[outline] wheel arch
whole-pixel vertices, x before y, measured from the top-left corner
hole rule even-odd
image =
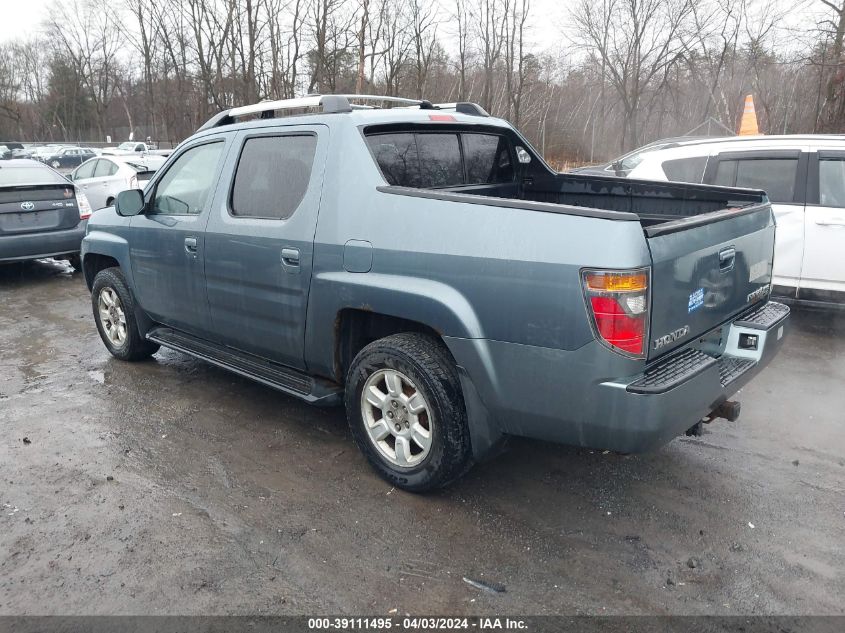
[[[131,289],[133,282],[129,265],[128,244],[124,238],[109,232],[91,229],[83,239],[81,253],[84,276],[88,289],[91,290],[95,275],[105,268],[114,267],[119,267]]]
[[[431,279],[372,273],[364,274],[343,272],[335,273],[318,273],[313,276],[309,299],[305,347],[307,351],[306,364],[311,372],[342,380],[351,360],[361,347],[360,342],[367,331],[385,335],[408,331],[426,332],[442,340],[447,336],[474,339],[483,337],[482,328],[475,311],[465,296],[449,285]]]
[[[89,291],[92,290],[94,279],[99,272],[105,269],[113,267],[120,267],[120,263],[113,257],[96,253],[89,253],[84,258],[82,264],[84,273],[84,277]]]
[[[353,360],[360,350],[370,343],[394,334],[409,332],[428,334],[443,342],[441,334],[434,328],[421,322],[364,308],[343,308],[338,312],[335,323],[334,354],[334,377],[341,384]]]

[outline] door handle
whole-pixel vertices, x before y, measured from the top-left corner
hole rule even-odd
[[[727,272],[733,269],[735,261],[736,249],[733,247],[728,247],[719,252],[719,267],[721,272]]]
[[[187,237],[184,241],[184,246],[187,253],[191,255],[196,256],[198,248],[197,245],[197,239],[194,237]]]
[[[300,251],[294,248],[286,247],[281,250],[281,262],[286,269],[293,269],[298,270],[300,263]]]

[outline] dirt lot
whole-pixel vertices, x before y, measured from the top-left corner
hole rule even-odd
[[[351,441],[341,410],[320,410],[175,352],[161,351],[153,361],[131,365],[110,359],[96,334],[84,280],[55,261],[0,268],[0,614],[88,613],[177,614],[306,613],[523,614],[713,613],[845,614],[845,314],[797,313],[786,345],[774,364],[741,394],[744,412],[739,423],[713,423],[702,438],[679,438],[655,454],[628,457],[515,440],[505,454],[442,493],[418,497],[392,489],[373,474]],[[463,577],[503,585],[504,593],[484,592],[464,582]]]

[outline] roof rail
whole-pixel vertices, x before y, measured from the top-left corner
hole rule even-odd
[[[377,106],[371,105],[351,105],[350,101],[394,104],[409,107],[417,106],[421,109],[453,109],[460,113],[478,116],[490,116],[479,106],[472,103],[458,103],[434,105],[430,101],[389,96],[352,94],[336,94],[328,95],[310,94],[303,97],[283,100],[265,101],[254,104],[232,108],[221,112],[210,118],[198,131],[205,130],[233,123],[238,118],[257,114],[261,118],[272,118],[283,116],[280,112],[313,108],[322,108],[322,113],[337,113],[350,112],[355,109],[372,108]]]
[[[490,117],[489,113],[479,105],[471,102],[454,102],[452,103],[442,103],[432,105],[436,109],[452,109],[459,113],[474,116]]]

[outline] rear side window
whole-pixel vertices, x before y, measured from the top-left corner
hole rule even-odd
[[[408,132],[377,134],[367,136],[367,142],[382,173],[389,184],[398,186],[432,188],[512,182],[515,174],[509,144],[506,138],[500,135],[469,132]]]
[[[92,178],[95,172],[95,169],[100,162],[103,162],[99,160],[90,160],[79,167],[76,171],[74,175],[74,179],[83,179]]]
[[[758,189],[765,191],[772,202],[779,203],[790,203],[794,201],[795,185],[798,163],[798,158],[756,158],[752,159],[726,160],[719,161],[714,184],[728,186]]]
[[[113,175],[117,172],[118,168],[116,164],[106,159],[101,159],[95,162],[97,162],[96,168],[94,172],[94,177],[107,177]]]
[[[285,219],[293,215],[306,193],[310,179],[316,148],[317,139],[314,134],[258,137],[246,139],[239,161],[232,192],[230,209],[233,216],[272,219]]]
[[[702,181],[707,160],[707,156],[693,157],[663,161],[662,168],[668,180],[677,182],[696,183],[701,183]]]
[[[845,208],[845,159],[819,159],[819,201],[822,206],[828,207]]]

